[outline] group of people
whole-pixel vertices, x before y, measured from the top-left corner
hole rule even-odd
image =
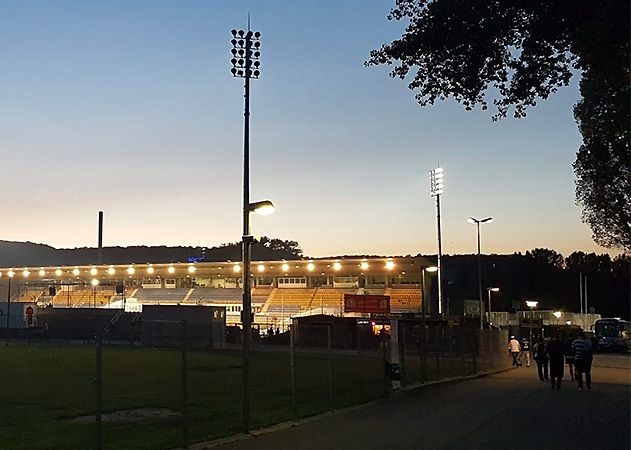
[[[578,337],[570,336],[564,342],[558,330],[550,339],[539,338],[533,347],[533,358],[537,365],[539,380],[544,381],[550,381],[553,389],[561,389],[562,381],[564,374],[564,367],[567,363],[572,381],[577,381],[579,390],[583,391],[584,383],[589,391],[591,387],[591,368],[593,357],[592,343],[582,330]],[[513,357],[513,366],[522,366],[521,355],[525,354],[528,367],[530,364],[530,348],[528,340],[523,340],[522,344],[512,335],[508,347]]]

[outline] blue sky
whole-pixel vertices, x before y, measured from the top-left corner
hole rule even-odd
[[[446,170],[445,193],[442,200],[445,253],[466,253],[475,251],[475,229],[464,220],[469,216],[493,216],[497,220],[483,229],[483,251],[507,253],[543,246],[567,253],[575,250],[606,251],[594,244],[574,202],[574,178],[571,166],[581,139],[572,117],[572,106],[578,99],[577,80],[519,120],[507,119],[493,123],[488,112],[466,112],[452,101],[421,109],[404,82],[389,78],[387,68],[366,68],[363,64],[372,49],[399,36],[404,24],[385,20],[392,3],[388,0],[356,1],[132,1],[3,1],[0,5],[0,145],[2,155],[0,239],[40,241],[59,247],[95,245],[97,210],[105,210],[105,245],[163,244],[211,245],[240,239],[243,83],[230,75],[230,29],[244,27],[250,10],[253,28],[262,32],[262,78],[252,83],[252,199],[272,198],[279,208],[274,216],[254,218],[253,233],[298,240],[310,256],[351,253],[402,254],[435,252],[435,210],[428,192],[428,171],[440,163]]]

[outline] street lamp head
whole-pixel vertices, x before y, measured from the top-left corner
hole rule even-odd
[[[469,217],[467,220],[467,222],[471,224],[476,224],[480,222],[476,219],[472,217]]]
[[[552,314],[558,319],[561,317],[562,313],[560,311],[556,311]]]
[[[498,292],[500,291],[500,288],[496,287],[491,287],[486,289],[489,291],[496,292]]]
[[[275,207],[272,202],[268,200],[256,202],[249,204],[249,211],[254,212],[258,215],[269,215],[275,213]]]
[[[566,323],[566,325],[570,326],[572,324],[571,320],[568,320],[564,323]]]
[[[99,284],[99,280],[97,279],[92,279],[91,281],[91,285],[94,287],[98,286]]]
[[[486,218],[481,220],[480,222],[483,223],[492,223],[494,219],[492,217],[488,217]]]
[[[424,269],[424,270],[429,273],[433,273],[438,272],[439,268],[435,266],[431,266]]]
[[[535,308],[537,307],[539,302],[537,301],[526,301],[526,305],[530,308]]]

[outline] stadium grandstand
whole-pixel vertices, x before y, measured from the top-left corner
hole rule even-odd
[[[227,261],[223,262],[210,262],[155,264],[98,265],[63,267],[19,268],[0,268],[0,283],[6,291],[9,279],[12,284],[11,301],[35,303],[40,307],[69,308],[113,308],[136,312],[142,311],[142,305],[209,305],[226,307],[227,323],[239,323],[242,298],[241,281],[241,263]],[[343,315],[344,294],[351,293],[386,295],[390,297],[391,312],[418,312],[422,304],[422,268],[432,264],[423,258],[406,257],[402,258],[350,258],[279,261],[259,261],[252,264],[252,300],[256,323],[263,325],[285,326],[292,317],[316,314]]]

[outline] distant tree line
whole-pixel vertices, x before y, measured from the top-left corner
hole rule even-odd
[[[517,253],[510,255],[482,255],[483,289],[486,301],[486,287],[500,287],[500,292],[493,295],[493,310],[513,311],[516,306],[525,309],[524,302],[527,298],[539,300],[541,309],[579,312],[580,308],[579,278],[581,273],[586,277],[588,307],[605,316],[629,318],[631,306],[631,257],[624,254],[612,258],[607,254],[584,253],[578,250],[565,257],[552,249],[536,248],[523,254]],[[452,313],[462,313],[463,299],[478,299],[478,289],[476,255],[454,255],[444,257],[444,278],[445,282],[444,295],[450,299]]]
[[[155,246],[103,247],[103,263],[108,264],[187,262],[192,259],[199,261],[241,261],[241,242],[223,244],[215,247],[172,246]],[[88,247],[69,249],[57,249],[47,245],[28,242],[18,242],[0,241],[0,267],[22,267],[95,264],[97,260],[97,249]],[[296,241],[276,239],[276,238],[261,237],[252,247],[252,257],[256,260],[300,259],[302,250]]]

